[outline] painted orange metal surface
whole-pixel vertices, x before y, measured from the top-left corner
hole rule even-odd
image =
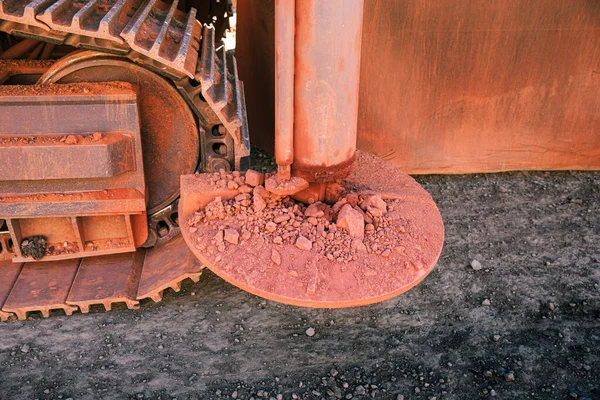
[[[290,179],[291,166],[294,160],[294,89],[295,59],[294,55],[295,41],[295,14],[296,0],[275,0],[275,7],[275,135],[275,158],[279,168],[278,173],[280,179]]]
[[[597,69],[600,64],[600,1],[525,0],[492,2],[478,1],[472,2],[428,0],[378,0],[370,2],[369,16],[365,25],[361,71],[366,80],[360,90],[359,147],[393,162],[401,168],[416,173],[464,173],[521,169],[600,169],[600,116],[596,111],[600,105],[600,80]]]
[[[358,125],[358,148],[377,154],[409,173],[460,173],[547,169],[600,169],[600,117],[596,111],[600,105],[600,81],[597,67],[600,63],[600,2],[584,0],[519,0],[503,2],[444,0],[365,0]],[[273,100],[269,85],[274,79],[272,66],[274,59],[272,34],[273,22],[273,1],[245,1],[239,3],[237,55],[240,61],[240,75],[246,82],[249,118],[254,127],[252,141],[267,150],[272,150],[273,132],[273,116],[268,106]],[[260,50],[256,52],[256,42],[261,42]]]
[[[347,176],[351,169],[348,164],[353,162],[356,149],[356,128],[358,108],[358,97],[363,8],[363,0],[333,0],[325,2],[314,0],[296,0],[295,78],[294,123],[294,163],[292,169],[294,173],[310,181],[326,182]]]

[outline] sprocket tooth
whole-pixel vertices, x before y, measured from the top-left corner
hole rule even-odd
[[[138,303],[136,299],[137,290],[144,257],[144,250],[139,250],[135,252],[107,256],[87,258],[83,259],[80,266],[66,301],[70,305],[79,306],[83,313],[88,313],[91,305],[103,305],[106,311],[111,311],[113,303],[125,303],[130,309],[135,307]]]
[[[163,291],[159,291],[147,295],[147,298],[149,298],[156,303],[158,303],[162,301]]]
[[[137,294],[138,301],[149,297],[157,303],[162,297],[162,293],[165,289],[177,287],[182,281],[188,278],[197,281],[204,267],[196,257],[192,253],[181,236],[172,240],[161,246],[148,250],[145,258]],[[173,258],[173,254],[178,254],[177,258]]]
[[[11,313],[5,313],[7,312],[0,311],[0,322],[5,322],[7,321],[15,315]]]

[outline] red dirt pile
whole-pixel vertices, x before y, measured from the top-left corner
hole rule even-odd
[[[223,171],[213,174],[211,181],[214,186],[238,191],[238,195],[229,201],[218,197],[203,209],[199,210],[188,219],[187,223],[190,233],[195,233],[200,225],[209,224],[217,233],[206,251],[211,252],[224,252],[227,246],[235,246],[248,240],[255,235],[261,235],[266,242],[278,245],[294,245],[303,250],[315,252],[333,261],[345,263],[358,259],[360,253],[375,254],[388,258],[393,249],[398,247],[399,235],[406,232],[405,224],[391,223],[392,219],[402,218],[394,213],[394,201],[385,201],[377,193],[370,191],[344,191],[335,203],[331,204],[316,202],[308,206],[288,196],[280,196],[269,192],[262,186],[264,175],[251,170],[244,174],[239,172],[227,173]],[[278,264],[280,256],[274,249],[272,257],[274,263]]]

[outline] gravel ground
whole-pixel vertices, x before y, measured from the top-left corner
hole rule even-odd
[[[341,310],[303,309],[263,300],[233,287],[207,271],[198,284],[187,283],[181,293],[167,293],[162,303],[144,303],[138,312],[121,308],[109,313],[80,314],[0,324],[0,399],[291,399],[351,398],[410,399],[600,399],[600,173],[514,173],[462,176],[426,176],[417,178],[437,201],[446,225],[446,244],[436,269],[418,287],[395,299],[372,306]]]

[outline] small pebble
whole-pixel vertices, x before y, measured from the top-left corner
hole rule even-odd
[[[476,271],[478,271],[482,269],[482,264],[477,260],[472,260],[470,264],[472,269]]]
[[[305,332],[307,336],[312,337],[314,336],[316,332],[314,328],[310,327],[305,331],[307,332]]]

